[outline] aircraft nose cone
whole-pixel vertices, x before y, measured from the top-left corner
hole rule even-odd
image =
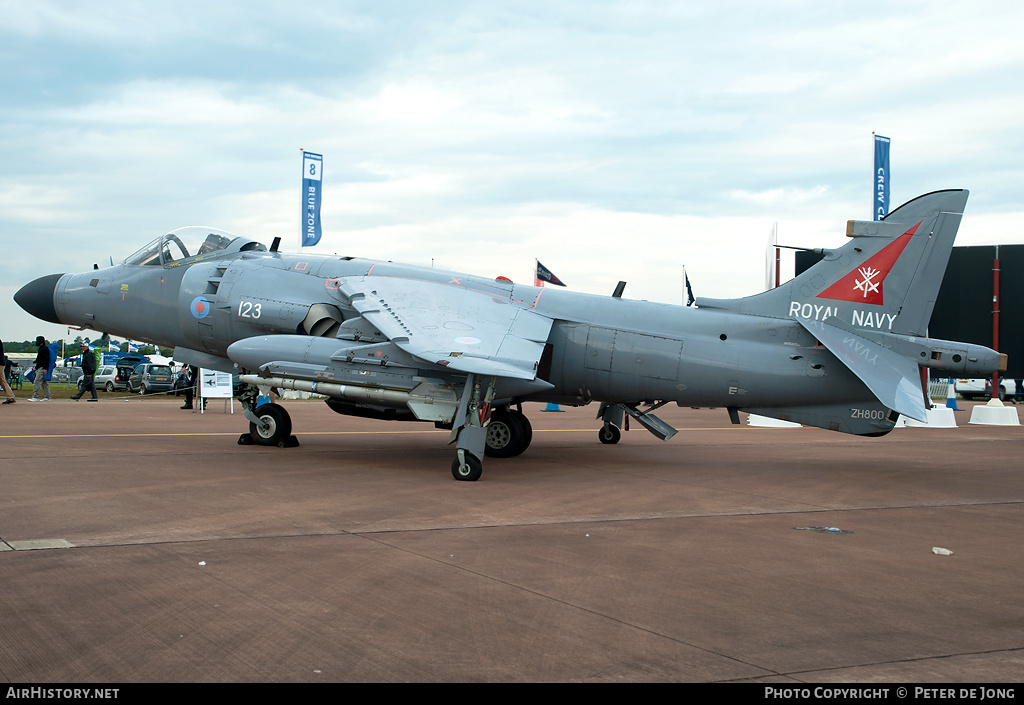
[[[54,323],[61,323],[56,312],[54,302],[55,287],[64,274],[52,274],[37,279],[23,286],[14,296],[15,302],[30,314],[40,319]]]

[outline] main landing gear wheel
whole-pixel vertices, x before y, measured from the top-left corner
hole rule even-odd
[[[621,435],[620,430],[615,426],[611,424],[606,424],[599,432],[599,439],[602,444],[615,444],[619,442]]]
[[[454,479],[462,481],[476,481],[481,477],[482,471],[482,462],[470,453],[459,451],[459,457],[455,458],[452,464],[451,469]]]
[[[523,428],[523,444],[521,450],[517,454],[521,453],[527,449],[532,441],[532,425],[527,417],[520,411],[513,410],[509,412],[519,420]]]
[[[504,410],[493,413],[487,427],[485,454],[490,457],[511,457],[519,455],[526,450],[532,439],[532,427],[526,416],[518,411]]]
[[[260,425],[250,421],[250,435],[256,444],[265,446],[280,445],[289,439],[292,427],[290,417],[281,405],[271,403],[266,403],[256,408],[254,413],[260,420]]]

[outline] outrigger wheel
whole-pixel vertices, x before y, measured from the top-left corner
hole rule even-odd
[[[621,437],[620,430],[614,424],[607,423],[599,432],[599,439],[602,444],[614,444],[618,443]]]

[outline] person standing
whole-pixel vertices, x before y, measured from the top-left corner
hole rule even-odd
[[[181,409],[193,409],[193,398],[197,390],[198,378],[198,369],[194,366],[190,365],[186,365],[182,372],[185,386],[184,390],[185,396],[185,402]]]
[[[38,336],[35,341],[38,347],[38,351],[34,364],[33,394],[28,401],[49,401],[51,398],[51,394],[48,381],[46,379],[50,365],[50,351],[43,336]],[[44,397],[40,397],[40,393],[44,394]]]
[[[1,403],[5,404],[10,404],[15,403],[15,396],[7,379],[7,375],[8,361],[5,354],[2,340],[0,340],[0,365],[3,369],[0,372],[0,383],[6,395],[6,400]]]
[[[95,385],[95,376],[97,368],[96,356],[87,343],[83,343],[81,348],[82,350],[82,363],[83,375],[81,383],[81,388],[78,394],[71,397],[75,401],[79,400],[86,391],[91,391],[91,398],[87,401],[94,402],[98,401],[97,391]]]

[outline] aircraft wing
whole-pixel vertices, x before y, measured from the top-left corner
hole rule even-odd
[[[797,318],[797,320],[864,383],[883,405],[906,416],[922,422],[927,422],[927,413],[919,376],[919,367],[913,360],[853,333],[821,322]]]
[[[551,319],[537,313],[532,307],[504,296],[454,285],[394,277],[345,277],[339,289],[362,316],[405,352],[425,361],[462,372],[527,380],[535,380],[540,359],[552,324]]]

